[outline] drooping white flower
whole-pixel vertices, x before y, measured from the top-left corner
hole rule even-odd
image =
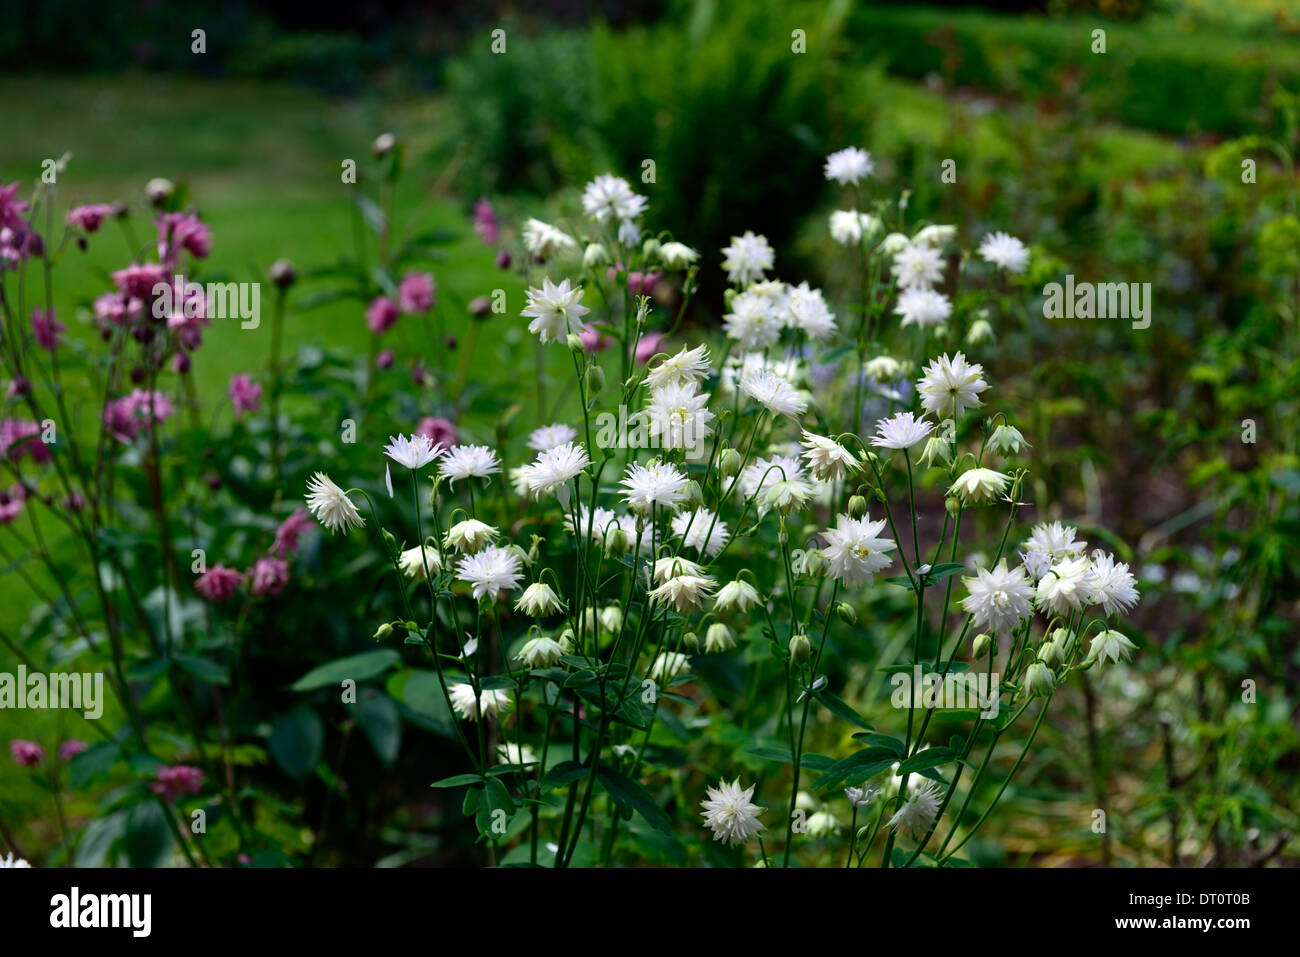
[[[707,509],[700,509],[692,513],[682,512],[672,518],[671,526],[673,533],[682,538],[685,545],[696,549],[698,553],[710,557],[716,556],[725,546],[731,536],[726,523],[716,517],[715,513]]]
[[[811,288],[805,281],[790,291],[789,306],[792,327],[800,330],[813,341],[826,341],[834,334],[836,327],[836,318],[830,310],[820,290]]]
[[[492,543],[497,539],[499,532],[497,528],[475,519],[466,519],[452,525],[445,534],[444,545],[464,554],[471,554]]]
[[[741,285],[745,285],[764,276],[765,271],[773,267],[774,259],[774,251],[764,236],[756,235],[751,231],[746,231],[741,237],[732,237],[731,244],[723,248],[724,258],[722,265],[727,271],[729,281]]]
[[[709,360],[709,354],[706,346],[702,345],[691,349],[684,348],[675,355],[666,359],[647,372],[646,381],[654,389],[660,389],[670,385],[682,385],[698,383],[707,378],[712,369]]]
[[[949,489],[949,494],[958,496],[964,504],[979,504],[988,502],[1005,491],[1011,482],[1010,476],[987,468],[979,467],[970,469],[958,476]]]
[[[515,602],[515,608],[534,618],[542,618],[563,610],[563,605],[556,593],[548,583],[538,581],[529,585]]]
[[[705,825],[712,831],[714,840],[733,846],[744,844],[751,840],[764,830],[764,826],[758,818],[764,809],[751,801],[754,790],[754,785],[742,790],[738,778],[731,783],[720,781],[718,787],[706,789],[706,798],[701,804]]]
[[[1131,662],[1131,654],[1138,647],[1121,633],[1114,630],[1107,630],[1095,636],[1091,644],[1087,660],[1103,663],[1108,659],[1117,664],[1122,660]]]
[[[405,576],[412,579],[423,577],[427,574],[431,576],[441,571],[441,559],[437,549],[432,546],[426,545],[405,549],[400,553],[398,561],[399,567]]]
[[[544,668],[550,666],[560,659],[564,653],[563,647],[555,640],[546,636],[538,636],[526,642],[515,658],[529,668]]]
[[[806,411],[808,402],[805,394],[796,389],[784,378],[771,371],[764,369],[748,374],[742,378],[740,385],[741,390],[774,414],[793,417],[800,416]]]
[[[893,560],[888,553],[897,549],[896,542],[879,536],[886,524],[885,520],[872,522],[866,516],[856,520],[845,513],[837,517],[837,527],[822,532],[828,546],[822,552],[830,562],[829,573],[849,586],[871,583],[875,574],[889,566]]]
[[[938,248],[945,246],[955,238],[957,229],[955,225],[946,225],[932,224],[924,227],[917,232],[912,241],[917,244],[930,246]]]
[[[508,714],[512,707],[512,699],[507,691],[499,689],[483,689],[477,699],[472,686],[465,683],[454,683],[448,689],[452,707],[461,718],[477,722],[480,718],[489,720],[501,715]]]
[[[581,304],[583,290],[581,286],[572,286],[566,277],[558,285],[545,278],[541,288],[530,288],[527,292],[527,304],[521,315],[533,318],[528,327],[529,331],[538,335],[542,344],[566,340],[569,334],[577,335],[585,330],[585,324],[582,317],[590,310]]]
[[[349,532],[352,528],[364,526],[365,522],[357,509],[342,489],[321,472],[316,472],[308,483],[308,494],[305,499],[309,510],[317,520],[332,533],[336,531]]]
[[[577,249],[577,242],[569,235],[555,227],[531,217],[525,224],[522,233],[526,248],[532,256],[545,259]]]
[[[845,787],[845,795],[851,804],[859,808],[869,805],[880,793],[879,786],[864,783],[861,787]]]
[[[495,451],[488,446],[468,445],[454,445],[439,460],[439,474],[446,478],[453,484],[457,480],[473,477],[486,478],[501,471],[500,461]]]
[[[1029,250],[1021,240],[1003,232],[995,232],[985,237],[978,250],[980,256],[988,262],[1010,272],[1019,274],[1025,271],[1029,258]]]
[[[934,783],[927,782],[911,794],[886,825],[916,838],[922,837],[929,832],[937,817],[941,801],[940,792]]]
[[[654,660],[649,671],[648,677],[660,683],[666,683],[689,671],[689,663],[687,657],[683,654],[672,652],[662,652]]]
[[[611,533],[618,524],[614,512],[610,509],[598,506],[593,510],[584,503],[579,503],[578,507],[579,515],[579,533],[582,538],[593,538],[597,541],[604,541],[607,535]],[[572,516],[566,514],[564,526],[570,533],[575,531]]]
[[[0,858],[0,868],[19,869],[31,869],[30,863],[24,859],[16,857],[12,852],[7,855]]]
[[[1115,564],[1115,556],[1098,549],[1093,551],[1088,571],[1087,582],[1092,604],[1100,604],[1107,614],[1126,612],[1138,601],[1139,596],[1136,586],[1136,580],[1129,570],[1128,563]]]
[[[863,373],[869,378],[877,382],[888,382],[898,379],[902,373],[902,364],[897,360],[889,356],[882,355],[874,357],[863,365]]]
[[[655,560],[650,570],[653,581],[657,584],[662,584],[672,578],[683,575],[699,577],[704,574],[702,567],[697,563],[682,556],[678,555],[660,558]]]
[[[613,220],[634,220],[646,210],[647,198],[634,193],[626,179],[610,174],[602,174],[586,185],[582,198],[583,209],[587,216],[595,222],[603,224]]]
[[[634,462],[630,464],[620,484],[624,487],[623,500],[632,508],[639,512],[649,512],[653,506],[665,506],[675,510],[685,497],[688,477],[672,464],[656,462],[646,466]]]
[[[567,507],[570,489],[567,483],[585,470],[591,463],[584,445],[572,442],[566,443],[540,453],[530,468],[528,479],[530,490],[537,496],[554,489],[563,507]]]
[[[723,652],[733,649],[736,645],[735,637],[731,630],[722,622],[713,622],[706,631],[704,647],[707,653],[716,653]]]
[[[826,178],[844,185],[854,185],[871,176],[874,170],[874,163],[869,153],[857,147],[850,147],[834,152],[828,156],[825,165]]]
[[[457,577],[471,585],[473,597],[477,600],[486,595],[494,599],[505,591],[516,589],[522,576],[519,556],[510,548],[495,546],[461,558],[457,565]]]
[[[1030,698],[1051,695],[1055,689],[1056,683],[1050,668],[1041,660],[1036,660],[1028,666],[1022,679],[1025,696]]]
[[[969,594],[962,600],[962,608],[973,617],[977,628],[1007,635],[1032,613],[1031,601],[1035,590],[1025,576],[1025,570],[1019,566],[1009,570],[1004,558],[993,570],[978,568],[974,578],[962,578]]]
[[[943,263],[940,251],[931,246],[909,243],[895,254],[891,270],[900,289],[932,288],[943,279]]]
[[[802,455],[807,461],[812,474],[820,481],[837,481],[847,473],[860,467],[859,463],[849,450],[833,439],[812,433],[805,429],[802,433]]]
[[[436,444],[425,434],[414,434],[410,436],[390,437],[390,441],[383,451],[393,461],[409,469],[415,470],[423,467],[444,453],[441,444]]]
[[[699,258],[699,252],[680,242],[671,241],[661,245],[659,252],[660,262],[668,269],[686,269]]]
[[[894,312],[902,317],[901,326],[916,325],[923,328],[940,325],[948,319],[952,312],[952,304],[946,295],[935,290],[927,288],[911,288],[903,291],[900,295]]]
[[[873,446],[897,450],[910,449],[928,438],[934,429],[933,423],[923,418],[917,418],[912,412],[900,412],[889,418],[878,420],[876,424],[876,434],[870,441]]]
[[[759,514],[765,514],[769,510],[775,510],[784,515],[803,507],[816,491],[810,483],[801,479],[780,479],[765,487],[759,499]]]
[[[742,495],[746,499],[751,499],[775,482],[785,479],[794,480],[803,479],[805,475],[803,466],[797,457],[777,454],[754,462],[744,468],[735,479]]]
[[[870,239],[880,230],[882,225],[879,219],[869,214],[861,213],[856,210],[837,210],[832,212],[829,218],[829,232],[834,241],[843,245],[856,245],[860,243],[864,234]]]
[[[698,607],[703,599],[711,595],[716,586],[716,581],[712,577],[697,575],[679,575],[669,579],[648,593],[652,603],[671,606],[680,614],[686,614]]]
[[[1060,560],[1051,565],[1047,572],[1038,582],[1036,596],[1037,607],[1053,614],[1068,615],[1084,607],[1089,601],[1088,575],[1089,563],[1086,557],[1073,557]]]
[[[760,352],[777,343],[785,323],[777,304],[772,299],[747,291],[734,297],[730,312],[724,315],[724,329],[729,337],[735,339],[743,350]]]
[[[959,352],[950,358],[947,354],[929,362],[923,371],[923,376],[916,382],[923,409],[939,418],[950,416],[958,418],[968,409],[980,407],[984,403],[977,397],[989,387],[982,377],[983,369],[979,363],[968,363],[963,353]]]
[[[527,444],[529,448],[539,452],[544,452],[563,444],[575,440],[578,434],[576,429],[564,423],[554,423],[536,429],[530,433]]]
[[[709,395],[698,392],[695,382],[669,384],[652,392],[646,409],[651,435],[657,439],[659,448],[697,450],[702,448],[704,440],[713,432],[709,422],[716,416],[707,407]]]

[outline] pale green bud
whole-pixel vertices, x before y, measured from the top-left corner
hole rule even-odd
[[[720,473],[723,477],[731,477],[737,474],[740,468],[742,462],[742,458],[739,452],[732,448],[726,448],[718,455],[717,466]]]
[[[789,649],[791,657],[795,662],[802,664],[808,661],[811,656],[812,650],[810,641],[806,635],[802,633],[798,633],[790,639],[789,645]]]
[[[593,269],[609,265],[611,261],[609,254],[603,245],[596,243],[591,243],[586,248],[583,258],[584,268]]]

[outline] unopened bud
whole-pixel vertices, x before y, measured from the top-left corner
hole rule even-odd
[[[684,503],[688,508],[697,509],[701,507],[704,503],[704,498],[702,489],[698,481],[693,480],[689,480],[686,484],[684,491]]]
[[[586,389],[589,396],[595,396],[604,388],[605,382],[605,376],[600,366],[593,364],[587,369],[586,376]]]
[[[583,263],[586,268],[590,269],[594,269],[601,266],[607,266],[610,262],[610,257],[608,252],[603,245],[596,243],[591,243],[586,248],[583,258]]]
[[[981,633],[974,637],[972,644],[972,654],[974,658],[979,659],[989,652],[992,642],[991,637],[985,633]]]
[[[858,620],[857,614],[853,606],[846,602],[842,601],[837,603],[836,607],[836,611],[841,620],[852,626],[857,624]]]
[[[292,263],[286,259],[281,259],[274,262],[269,270],[269,276],[273,284],[282,289],[286,289],[292,285],[297,277]]]
[[[795,662],[802,664],[808,661],[811,656],[811,643],[806,634],[798,633],[790,639],[789,645],[789,649],[791,657]]]
[[[580,337],[573,333],[569,333],[566,338],[566,345],[572,352],[581,354],[585,351],[585,347]]]
[[[868,505],[867,501],[862,495],[855,495],[849,498],[847,508],[848,514],[855,519],[860,519],[867,513]]]
[[[731,477],[737,474],[740,468],[742,460],[740,453],[736,450],[732,448],[725,448],[719,455],[717,463],[718,470],[723,477]]]
[[[393,628],[390,622],[383,622],[372,637],[376,640],[380,640],[386,638],[392,633]]]

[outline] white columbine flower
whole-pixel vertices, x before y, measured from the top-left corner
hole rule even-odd
[[[672,606],[679,614],[686,614],[698,607],[703,599],[711,595],[716,586],[716,580],[708,576],[684,574],[670,578],[648,593],[653,603]]]
[[[502,470],[496,453],[487,446],[465,445],[454,445],[444,454],[439,463],[439,473],[453,484],[455,480],[473,477],[485,478]]]
[[[1055,560],[1080,554],[1086,546],[1087,542],[1074,540],[1078,530],[1072,526],[1065,525],[1058,520],[1051,523],[1041,523],[1033,527],[1026,545],[1027,551],[1034,551],[1047,555],[1050,559]]]
[[[661,245],[659,252],[660,262],[668,269],[686,269],[699,258],[699,252],[680,242],[672,241]]]
[[[466,519],[451,526],[445,535],[444,545],[464,554],[471,554],[494,542],[499,534],[499,529],[475,519]]]
[[[578,529],[581,537],[604,541],[607,535],[611,534],[618,524],[614,512],[610,509],[598,506],[593,510],[583,503],[579,503],[578,507],[579,513]],[[572,515],[566,514],[564,525],[569,532],[575,532]]]
[[[1034,592],[1032,584],[1026,579],[1023,567],[1008,569],[1004,558],[993,571],[983,568],[977,569],[975,578],[962,578],[969,594],[962,602],[963,609],[972,616],[978,629],[1007,634],[1032,613],[1031,602]]]
[[[723,325],[727,335],[737,341],[744,351],[760,352],[777,343],[785,323],[777,304],[770,298],[747,291],[733,297],[731,311],[724,315]]]
[[[957,229],[955,225],[942,225],[932,224],[921,229],[913,238],[914,243],[936,247],[942,247],[948,244],[955,238]]]
[[[1093,551],[1089,568],[1087,582],[1092,604],[1100,604],[1107,614],[1127,612],[1139,599],[1135,577],[1130,573],[1128,563],[1116,564],[1114,556],[1098,549]]]
[[[731,536],[726,523],[716,518],[715,514],[707,509],[700,509],[691,513],[682,512],[675,516],[671,523],[673,533],[682,538],[685,545],[710,558],[716,556],[725,546]]]
[[[524,645],[516,658],[529,668],[541,668],[548,667],[555,663],[564,653],[562,646],[553,639],[545,636],[540,636],[529,640]]]
[[[829,216],[829,229],[832,240],[843,245],[855,245],[861,242],[864,232],[870,240],[882,227],[880,220],[871,215],[852,210],[836,210]]]
[[[888,827],[897,829],[916,838],[922,837],[929,832],[937,817],[940,804],[940,794],[935,784],[928,782],[910,795],[888,823]]]
[[[826,341],[834,334],[836,327],[836,318],[830,310],[820,290],[810,288],[806,281],[790,291],[789,306],[792,326],[804,332],[813,341]]]
[[[869,378],[877,382],[889,382],[899,378],[902,373],[902,364],[897,360],[891,357],[883,355],[873,358],[864,364],[862,371]]]
[[[689,670],[689,664],[686,655],[674,652],[662,652],[655,659],[650,669],[648,677],[660,683],[666,683],[683,674]]]
[[[684,348],[675,355],[661,362],[647,373],[646,380],[652,389],[660,389],[670,385],[682,385],[702,382],[710,373],[712,368],[709,362],[709,354],[706,346],[702,345],[692,349]]]
[[[527,587],[515,603],[515,608],[534,618],[542,618],[559,611],[563,611],[563,605],[555,592],[550,585],[544,582],[534,582]]]
[[[547,258],[577,249],[577,243],[572,237],[555,227],[531,217],[523,227],[523,239],[528,252],[535,257]]]
[[[1052,565],[1038,583],[1036,597],[1036,605],[1050,613],[1067,616],[1085,606],[1090,598],[1088,583],[1089,561],[1084,557],[1074,557],[1061,560]]]
[[[1010,272],[1019,274],[1025,271],[1029,258],[1029,250],[1022,241],[1003,232],[996,232],[985,237],[978,250],[981,257],[987,261]]]
[[[901,326],[917,325],[922,328],[941,325],[948,319],[952,312],[952,304],[946,295],[935,290],[927,288],[911,288],[903,291],[898,298],[895,314],[902,316]]]
[[[719,590],[714,601],[714,610],[720,612],[733,610],[743,613],[761,600],[756,588],[747,581],[737,579],[726,584]]]
[[[583,290],[581,286],[571,286],[567,277],[557,285],[545,277],[542,288],[530,288],[527,293],[527,305],[520,315],[533,318],[528,327],[529,331],[538,335],[543,344],[567,339],[570,334],[577,335],[584,330],[585,324],[581,318],[590,310],[581,304]]]
[[[504,547],[491,547],[460,559],[457,565],[457,577],[471,585],[473,597],[477,600],[486,595],[494,599],[502,592],[516,589],[522,576],[519,557],[512,549]]]
[[[829,154],[825,164],[825,177],[843,185],[854,185],[871,176],[874,170],[874,163],[869,153],[857,147],[851,147]]]
[[[404,436],[390,437],[390,442],[384,449],[385,454],[395,462],[409,469],[415,470],[423,467],[444,453],[441,445],[435,445],[427,435],[415,434],[408,437]]]
[[[774,251],[764,236],[756,235],[751,231],[746,231],[743,236],[733,237],[729,246],[723,248],[724,258],[722,265],[727,271],[729,281],[736,284],[745,285],[757,279],[763,278],[764,272],[774,266]]]
[[[720,781],[717,788],[707,788],[706,799],[701,804],[705,824],[713,833],[713,839],[734,846],[746,843],[763,831],[764,826],[758,819],[764,809],[751,801],[755,786],[742,789],[737,779],[731,783]]]
[[[949,490],[949,494],[958,496],[966,504],[977,504],[989,502],[1006,490],[1011,480],[1010,476],[986,468],[978,467],[962,473],[953,483]]]
[[[1121,633],[1113,630],[1108,630],[1097,635],[1091,643],[1087,660],[1104,663],[1108,659],[1117,664],[1122,660],[1131,661],[1131,654],[1138,647]]]
[[[424,577],[427,573],[431,576],[441,571],[441,560],[437,549],[431,546],[426,545],[405,549],[400,553],[398,563],[401,570],[405,576],[412,579]]]
[[[876,434],[871,440],[872,446],[897,450],[910,449],[929,437],[934,427],[932,423],[923,418],[916,418],[912,412],[900,412],[889,418],[878,420],[876,424]]]
[[[30,869],[31,865],[24,859],[16,857],[12,852],[7,855],[0,858],[0,868],[17,869]]]
[[[688,479],[686,475],[671,464],[655,462],[646,467],[637,462],[630,465],[620,483],[626,490],[623,494],[623,500],[632,508],[643,513],[649,512],[652,506],[666,506],[674,510],[684,499]]]
[[[916,383],[923,408],[937,417],[953,416],[959,418],[967,409],[980,407],[984,403],[977,397],[989,387],[982,377],[983,365],[968,363],[963,353],[958,352],[951,358],[946,354],[930,362],[923,370],[924,374]]]
[[[568,442],[539,454],[535,462],[531,464],[528,479],[530,490],[537,496],[554,489],[562,506],[567,508],[570,490],[567,483],[585,470],[591,462],[584,445]]]
[[[316,472],[308,483],[308,494],[306,500],[309,509],[319,523],[325,526],[331,533],[338,531],[349,532],[352,528],[364,526],[365,522],[357,509],[342,489],[321,472]]]
[[[655,584],[662,584],[671,578],[682,575],[699,576],[703,575],[703,568],[695,562],[680,556],[668,556],[655,560],[650,571]]]
[[[942,280],[943,274],[942,256],[938,250],[930,246],[908,243],[894,255],[894,261],[891,271],[896,278],[897,284],[901,289],[924,288],[931,288]]]
[[[859,463],[847,449],[833,439],[803,430],[802,455],[807,461],[811,472],[819,481],[834,481],[843,477],[847,472],[855,470],[859,467]]]
[[[829,573],[849,586],[870,583],[874,574],[889,566],[893,560],[887,553],[897,549],[895,541],[878,536],[887,524],[885,520],[871,522],[867,517],[856,519],[842,513],[838,516],[836,528],[824,530],[823,535],[828,544],[823,553],[830,563]]]
[[[805,394],[796,389],[786,380],[770,370],[762,369],[743,375],[740,385],[741,390],[774,414],[795,417],[803,414],[808,406]]]
[[[476,701],[473,687],[465,683],[451,684],[448,691],[452,706],[458,715],[465,719],[476,721],[481,717],[489,720],[500,714],[507,714],[511,709],[511,698],[505,690],[492,690],[484,689]]]
[[[539,452],[544,452],[563,444],[575,440],[578,434],[574,428],[564,423],[555,423],[536,429],[530,433],[527,444],[529,448]]]
[[[704,440],[713,432],[709,422],[716,416],[707,408],[709,395],[698,392],[695,382],[669,384],[651,393],[646,411],[649,421],[651,435],[657,438],[660,448],[696,450],[700,449]]]
[[[602,174],[586,185],[582,198],[583,209],[587,216],[595,222],[603,224],[612,220],[633,220],[645,211],[647,203],[645,197],[635,194],[626,180],[611,174]]]
[[[845,787],[845,794],[850,803],[856,807],[863,807],[871,803],[880,794],[880,787],[865,783],[860,787]]]

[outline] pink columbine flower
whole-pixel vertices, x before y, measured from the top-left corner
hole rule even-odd
[[[16,181],[7,187],[0,186],[0,227],[21,231],[25,230],[26,226],[21,214],[27,210],[29,204],[15,198],[20,184]]]
[[[386,370],[392,367],[396,358],[393,349],[385,348],[376,355],[375,363],[375,367],[382,370]]]
[[[400,316],[399,308],[392,300],[386,297],[381,296],[376,298],[371,302],[366,311],[366,323],[371,332],[377,335],[386,332],[394,326]]]
[[[45,757],[45,750],[35,742],[19,739],[15,739],[10,741],[10,749],[13,759],[19,766],[32,767],[41,763]]]
[[[588,324],[578,336],[586,352],[595,352],[602,351],[613,343],[613,339],[594,326]]]
[[[408,314],[416,314],[428,312],[434,306],[435,298],[436,284],[432,275],[425,273],[409,273],[399,285],[398,296],[401,312]]]
[[[51,353],[55,352],[59,344],[61,335],[67,328],[57,319],[53,310],[44,310],[37,309],[33,311],[32,322],[34,337],[38,345]]]
[[[458,443],[458,432],[454,424],[447,419],[432,417],[424,417],[419,420],[415,430],[415,434],[425,436],[431,440],[434,445],[441,445],[446,449]]]
[[[66,762],[88,749],[88,745],[83,741],[76,739],[69,739],[61,744],[58,750],[58,756],[61,761]]]
[[[205,258],[210,254],[211,244],[211,231],[209,226],[205,224],[194,213],[175,212],[162,214],[156,222],[158,230],[158,253],[160,260],[174,262],[176,250],[184,249],[197,258]]]
[[[221,565],[215,565],[195,581],[195,590],[209,602],[218,603],[226,601],[236,594],[246,577],[241,573]]]
[[[0,421],[0,457],[6,457],[15,462],[29,455],[35,464],[43,464],[50,461],[52,457],[50,449],[40,438],[41,428],[36,422],[29,420],[6,419]]]
[[[306,531],[314,527],[315,523],[305,510],[299,509],[293,512],[277,529],[272,551],[282,557],[296,553],[300,546],[300,537]]]
[[[261,597],[278,595],[287,583],[289,579],[289,565],[281,559],[269,556],[263,556],[256,561],[249,573],[252,581],[252,589],[254,594]]]
[[[168,398],[158,391],[135,389],[129,394],[109,403],[105,409],[104,419],[111,433],[121,441],[128,442],[135,438],[142,429],[163,421],[173,414],[174,409]]]
[[[197,794],[201,788],[205,775],[201,769],[191,766],[178,765],[159,767],[156,772],[156,779],[150,783],[150,789],[170,803],[186,794]]]
[[[27,494],[25,487],[21,484],[14,484],[6,491],[0,488],[0,525],[11,523],[21,514],[25,506],[25,501]]]
[[[662,278],[662,272],[646,272],[634,271],[627,274],[627,285],[630,294],[634,296],[649,295]],[[608,276],[611,281],[615,280],[619,272],[624,268],[622,263],[618,263],[608,269]]]
[[[115,208],[109,204],[90,204],[76,207],[70,210],[66,218],[66,222],[69,227],[79,228],[88,233],[96,232],[104,219],[110,216],[115,212]]]
[[[660,351],[660,345],[666,337],[661,333],[653,333],[641,338],[637,344],[635,354],[636,361],[643,364],[647,362]]]
[[[475,203],[473,209],[473,219],[475,232],[481,237],[486,244],[493,246],[498,242],[500,230],[500,224],[492,204],[487,198],[480,197]]]
[[[156,285],[168,282],[168,270],[160,264],[152,263],[140,264],[134,263],[111,274],[111,278],[118,289],[129,297],[147,301],[154,297],[153,290]]]
[[[237,373],[231,377],[229,385],[228,394],[233,403],[235,418],[240,420],[245,413],[258,411],[260,409],[263,389],[260,383],[255,383],[247,373]]]

